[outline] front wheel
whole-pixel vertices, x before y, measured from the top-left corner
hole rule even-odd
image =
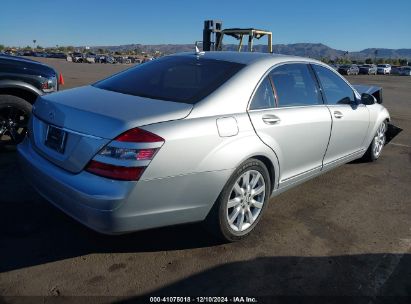
[[[12,147],[20,143],[23,139],[26,134],[27,130],[28,121],[30,116],[32,105],[25,100],[19,97],[11,95],[0,95],[0,149],[6,147]]]
[[[231,242],[240,240],[250,234],[259,221],[270,196],[270,179],[268,171],[265,165],[260,161],[256,159],[249,159],[240,166],[233,174],[223,189],[209,214],[205,222],[207,229],[215,235],[220,238]]]
[[[375,135],[366,152],[363,157],[363,159],[367,161],[372,161],[370,162],[377,160],[380,156],[383,148],[385,144],[386,138],[385,134],[387,129],[387,122],[383,121],[378,128]]]

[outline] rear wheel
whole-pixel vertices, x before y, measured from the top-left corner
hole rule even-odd
[[[266,167],[261,161],[254,159],[249,159],[238,168],[231,177],[220,194],[205,222],[208,229],[215,235],[220,238],[231,242],[239,240],[250,234],[259,221],[270,196],[270,180],[268,171]]]
[[[21,142],[26,134],[28,122],[30,115],[32,107],[30,103],[23,99],[19,97],[10,95],[0,95],[0,148],[11,147],[16,145]]]
[[[372,161],[370,162],[377,160],[380,156],[383,148],[385,144],[386,138],[385,134],[387,129],[387,122],[385,121],[380,124],[380,125],[377,130],[375,135],[366,152],[363,157],[363,159],[367,161]]]

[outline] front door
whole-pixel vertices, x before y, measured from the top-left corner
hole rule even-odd
[[[357,102],[357,99],[353,90],[342,77],[324,66],[316,65],[312,65],[320,82],[325,99],[333,120],[330,140],[327,151],[324,158],[324,166],[338,164],[357,154],[361,154],[368,146],[364,142],[369,126],[369,113],[366,106]]]

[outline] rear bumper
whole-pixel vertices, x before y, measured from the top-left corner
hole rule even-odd
[[[25,139],[18,147],[19,159],[23,172],[31,185],[46,199],[65,213],[92,229],[105,234],[118,234],[158,227],[184,223],[200,221],[205,218],[228,178],[231,174],[232,170],[199,173],[152,180],[142,180],[138,182],[128,182],[106,179],[83,171],[77,174],[73,174],[56,166],[38,154],[33,148],[29,140]]]

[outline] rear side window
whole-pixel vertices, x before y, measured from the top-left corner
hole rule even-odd
[[[317,65],[312,65],[320,81],[326,98],[327,104],[351,104],[355,100],[354,93],[350,86],[338,75],[330,70],[324,67]]]
[[[254,95],[250,105],[250,110],[264,109],[273,108],[275,104],[275,101],[272,87],[269,79],[268,75],[260,84]]]
[[[279,107],[316,105],[322,103],[321,97],[318,91],[314,78],[309,69],[308,65],[304,64],[286,64],[273,69],[270,73],[275,89],[277,97],[277,102]]]
[[[136,96],[179,102],[194,104],[214,91],[241,69],[244,65],[231,62],[193,57],[170,56],[154,60],[150,62],[139,65],[94,84],[98,88]]]

